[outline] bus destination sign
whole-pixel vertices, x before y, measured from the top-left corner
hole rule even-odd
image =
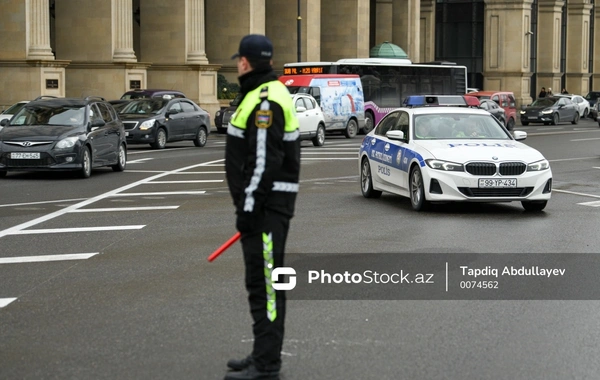
[[[316,74],[328,74],[330,67],[328,66],[306,66],[302,67],[284,67],[284,75],[295,75]]]

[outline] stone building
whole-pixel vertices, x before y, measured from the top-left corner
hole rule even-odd
[[[600,68],[595,67],[595,57],[600,55],[600,28],[595,28],[595,0],[155,0],[3,0],[0,25],[0,83],[4,91],[0,92],[0,110],[20,100],[46,95],[76,97],[94,94],[113,100],[132,87],[179,89],[211,112],[218,110],[217,77],[221,73],[231,82],[236,82],[236,65],[230,58],[237,49],[240,38],[247,33],[264,33],[273,40],[275,52],[274,66],[279,72],[285,62],[308,61],[333,61],[341,58],[368,57],[370,49],[386,40],[400,46],[413,62],[450,61],[467,66],[469,73],[469,87],[514,91],[519,104],[530,102],[541,86],[550,87],[556,92],[565,87],[572,93],[585,94],[593,88],[600,89]]]

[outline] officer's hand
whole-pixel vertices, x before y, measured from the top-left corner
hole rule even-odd
[[[236,220],[236,227],[239,232],[244,233],[250,232],[259,227],[259,218],[256,213],[244,212],[238,212]]]

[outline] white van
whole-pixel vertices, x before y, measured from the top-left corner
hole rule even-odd
[[[314,75],[284,75],[279,77],[280,81],[286,85],[290,93],[306,93],[312,95],[318,102],[323,112],[327,132],[341,132],[348,138],[354,138],[365,125],[364,98],[362,86],[359,75],[325,74],[316,74]]]

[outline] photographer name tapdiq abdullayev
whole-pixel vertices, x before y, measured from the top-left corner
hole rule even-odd
[[[470,268],[467,266],[459,266],[462,271],[462,275],[474,277],[485,276],[489,276],[498,277],[499,275],[506,276],[540,276],[544,277],[559,276],[564,276],[566,269],[550,268],[541,268],[538,266],[525,267],[525,266],[518,267],[512,266],[505,266],[501,272],[496,268],[488,266],[484,268]]]

